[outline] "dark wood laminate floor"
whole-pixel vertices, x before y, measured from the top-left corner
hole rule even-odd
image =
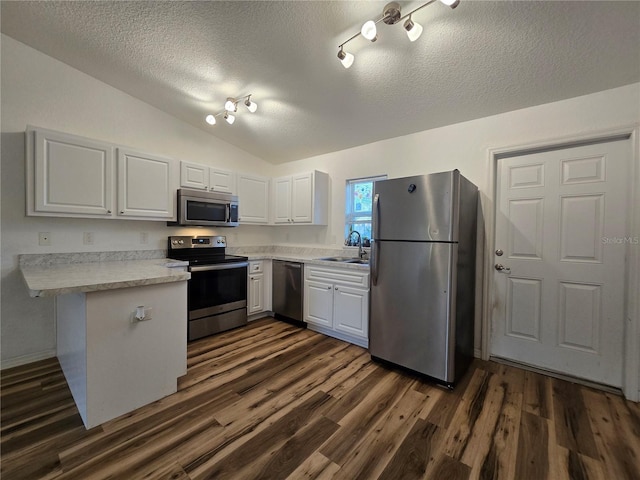
[[[262,319],[244,328],[189,344],[188,374],[180,380],[178,393],[87,431],[83,426],[57,361],[53,359],[2,371],[1,479],[301,479],[305,478],[372,479],[597,479],[640,480],[640,408],[620,397],[504,365],[477,360],[455,391],[449,392],[416,377],[372,363],[365,349],[270,319]]]

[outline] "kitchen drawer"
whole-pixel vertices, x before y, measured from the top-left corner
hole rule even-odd
[[[248,272],[249,274],[256,273],[262,273],[263,271],[263,261],[252,261],[250,262],[249,263],[249,268]]]
[[[311,265],[305,265],[305,280],[310,281],[330,282],[336,284],[360,287],[363,288],[369,288],[369,273],[365,271],[361,271],[350,269],[323,267],[318,267]]]

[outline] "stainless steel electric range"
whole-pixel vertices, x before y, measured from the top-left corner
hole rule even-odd
[[[247,324],[247,273],[248,261],[247,257],[226,254],[226,236],[170,236],[168,240],[168,257],[178,260],[188,261],[191,275],[188,286],[188,337],[189,341]]]

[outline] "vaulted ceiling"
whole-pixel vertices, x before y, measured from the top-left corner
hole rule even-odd
[[[401,24],[378,24],[378,40],[373,43],[359,36],[344,47],[356,56],[352,68],[344,69],[337,57],[338,46],[358,31],[366,20],[380,18],[386,1],[275,1],[59,2],[1,1],[1,27],[5,34],[274,164],[285,162],[441,126],[577,96],[640,81],[640,3],[609,1],[462,1],[454,10],[437,1],[412,15],[425,29],[419,40],[410,43]],[[214,127],[204,121],[206,114],[221,112],[226,98],[251,94],[259,109],[253,115],[240,107],[235,124],[229,126],[220,118]],[[400,2],[403,14],[425,2]]]

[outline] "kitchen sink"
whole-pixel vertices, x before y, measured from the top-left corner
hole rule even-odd
[[[357,260],[356,258],[352,257],[344,257],[337,256],[333,257],[326,257],[318,258],[317,260],[327,261],[342,262],[346,262],[352,260]]]
[[[343,257],[337,256],[335,257],[328,257],[318,258],[317,260],[337,262],[368,265],[369,263],[368,259],[363,259],[352,257]]]

